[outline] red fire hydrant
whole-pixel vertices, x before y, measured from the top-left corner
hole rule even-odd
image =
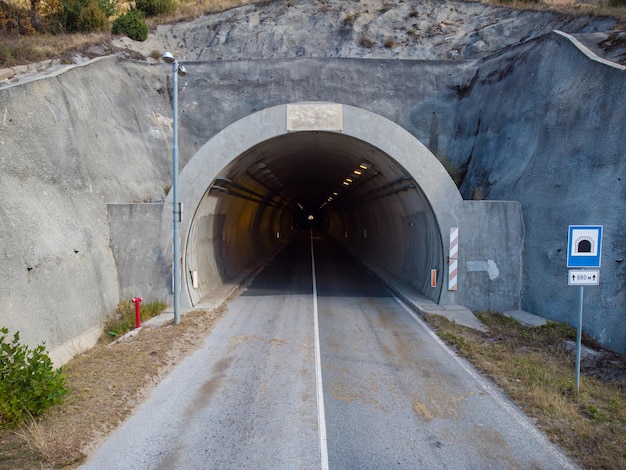
[[[142,300],[142,298],[140,297],[136,297],[132,299],[132,301],[135,305],[136,321],[136,328],[140,328],[141,327],[140,308],[140,304]]]

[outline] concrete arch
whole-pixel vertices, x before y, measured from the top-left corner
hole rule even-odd
[[[355,203],[348,209],[327,211],[329,233],[342,241],[372,267],[386,271],[407,281],[432,300],[451,304],[454,293],[447,290],[444,247],[448,244],[449,228],[457,225],[457,210],[463,201],[457,187],[436,157],[417,139],[395,123],[371,112],[351,106],[331,103],[307,103],[277,105],[252,114],[228,126],[202,146],[179,174],[179,200],[183,203],[185,215],[180,225],[182,260],[181,305],[194,306],[218,283],[225,283],[254,259],[272,253],[283,244],[294,224],[296,200],[287,201],[284,195],[272,195],[256,183],[254,192],[247,188],[232,191],[237,197],[230,197],[226,185],[242,187],[233,181],[235,177],[252,183],[249,168],[258,168],[262,158],[277,152],[290,159],[281,166],[300,164],[299,155],[315,147],[322,153],[341,146],[343,153],[323,161],[332,166],[348,154],[352,165],[362,160],[373,161],[378,173],[386,179],[366,202]],[[164,251],[171,253],[171,193],[165,203],[161,238]],[[420,244],[412,234],[415,224],[429,226],[420,236]],[[430,269],[438,269],[437,288],[430,288]],[[199,275],[199,287],[192,287],[193,271]],[[246,236],[248,241],[236,247],[236,237]],[[224,252],[229,259],[230,269],[224,268]],[[388,240],[389,236],[398,237],[399,243]],[[408,181],[403,187],[397,182],[403,179]],[[316,156],[311,154],[308,170]]]

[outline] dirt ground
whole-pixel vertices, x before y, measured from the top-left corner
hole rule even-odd
[[[175,326],[170,322],[158,328],[144,326],[138,334],[129,339],[112,344],[105,335],[94,348],[71,361],[62,370],[67,375],[66,384],[69,391],[62,404],[50,410],[42,420],[11,431],[0,431],[0,469],[33,469],[76,468],[118,426],[132,413],[134,408],[147,398],[153,388],[173,367],[202,346],[204,339],[227,310],[225,305],[210,311],[195,311],[182,316],[179,324]]]

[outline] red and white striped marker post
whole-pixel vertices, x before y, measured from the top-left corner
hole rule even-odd
[[[449,260],[449,277],[448,290],[453,291],[457,291],[458,269],[458,227],[451,227],[450,230]]]

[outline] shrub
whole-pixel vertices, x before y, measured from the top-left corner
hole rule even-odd
[[[147,16],[154,16],[162,14],[170,13],[176,10],[176,0],[136,0],[135,7],[142,12]]]
[[[62,4],[61,12],[53,19],[58,25],[57,29],[68,33],[75,32],[85,33],[104,30],[108,29],[108,19],[115,10],[116,2],[107,0],[61,0]]]
[[[101,8],[96,0],[90,0],[80,11],[79,13],[77,26],[79,31],[86,33],[86,32],[101,31],[107,30],[109,25],[107,16]]]
[[[19,332],[15,333],[11,342],[6,342],[7,328],[0,328],[0,427],[14,427],[30,417],[35,417],[39,415],[52,405],[60,403],[62,398],[67,392],[64,386],[65,377],[60,370],[54,370],[51,360],[45,353],[45,343],[31,350],[26,346],[19,343]]]
[[[136,9],[131,9],[114,20],[112,27],[112,34],[125,34],[131,39],[138,41],[146,41],[148,34],[148,29],[141,12]]]

